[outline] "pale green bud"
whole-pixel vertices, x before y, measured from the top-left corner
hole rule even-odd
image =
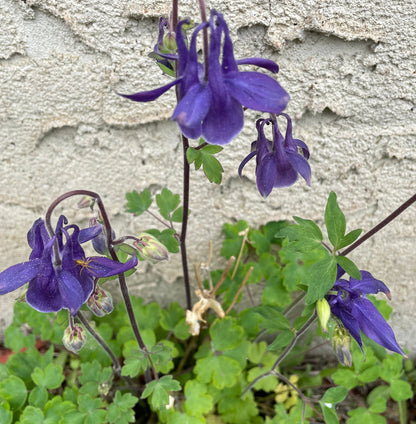
[[[166,248],[157,238],[150,234],[146,233],[141,233],[138,238],[138,240],[133,243],[139,252],[142,258],[148,260],[157,261],[168,260],[168,253]]]
[[[332,340],[332,345],[333,349],[336,354],[339,361],[342,365],[350,367],[352,366],[351,345],[351,338],[347,330],[343,326],[337,325],[334,330]]]
[[[65,330],[62,341],[66,349],[76,354],[77,354],[80,349],[84,346],[86,342],[87,336],[86,332],[83,327],[77,324],[74,324],[73,327],[69,326]]]
[[[172,52],[176,52],[177,50],[176,38],[175,33],[169,33],[165,35],[163,39],[163,45],[168,51]]]
[[[87,301],[87,306],[96,316],[101,317],[107,314],[110,314],[113,310],[113,302],[111,293],[107,292],[97,285],[96,287],[90,296]]]
[[[319,321],[323,332],[327,334],[328,330],[327,325],[330,318],[331,314],[330,306],[325,298],[321,299],[318,299],[317,303],[316,304],[316,308],[318,316]]]

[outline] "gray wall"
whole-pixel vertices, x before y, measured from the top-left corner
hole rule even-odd
[[[237,168],[255,138],[254,123],[259,114],[248,110],[245,129],[219,156],[225,169],[224,184],[220,187],[208,183],[200,171],[192,174],[192,211],[189,233],[190,262],[206,260],[209,238],[218,252],[221,242],[221,223],[235,219],[244,219],[254,225],[295,215],[322,221],[325,202],[330,191],[335,189],[351,229],[359,227],[368,230],[414,192],[416,171],[415,122],[416,48],[415,19],[416,5],[414,1],[340,0],[241,0],[207,2],[226,16],[235,44],[237,57],[261,56],[275,59],[280,65],[279,81],[292,96],[287,112],[294,118],[294,135],[306,142],[311,150],[312,185],[309,189],[301,180],[292,188],[275,191],[264,201],[255,188],[254,163],[246,167],[243,180],[238,179]],[[155,191],[164,186],[181,193],[180,164],[171,161],[181,150],[176,125],[169,120],[175,100],[173,90],[155,102],[144,104],[130,102],[115,95],[114,90],[130,93],[156,87],[169,81],[148,56],[156,40],[158,17],[169,12],[169,1],[105,0],[0,0],[0,213],[1,219],[0,270],[28,258],[26,232],[54,198],[64,191],[81,188],[98,191],[106,202],[118,234],[137,233],[153,224],[148,217],[134,218],[124,213],[124,193],[133,189],[141,190],[149,186]],[[414,206],[392,225],[364,245],[352,255],[361,269],[367,269],[390,286],[395,310],[391,322],[403,347],[416,353],[416,326],[415,263],[414,259],[416,210]],[[183,299],[179,257],[172,257],[168,264],[144,265],[135,277],[135,292],[153,300]],[[10,318],[9,309],[16,294],[0,297],[3,327]],[[89,215],[67,202],[65,212],[68,217],[85,223]],[[199,18],[193,1],[180,2],[181,15]]]

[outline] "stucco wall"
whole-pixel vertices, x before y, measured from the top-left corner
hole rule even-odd
[[[367,230],[414,193],[416,170],[415,134],[416,40],[415,25],[416,3],[412,1],[340,0],[231,0],[227,2],[215,0],[207,3],[225,15],[235,42],[236,57],[264,56],[276,60],[280,66],[278,80],[292,96],[287,110],[294,119],[294,134],[308,144],[311,151],[312,184],[309,189],[302,180],[291,188],[275,191],[264,201],[255,188],[254,164],[247,165],[242,181],[237,174],[237,167],[248,152],[255,135],[253,122],[260,115],[248,110],[244,131],[219,156],[225,170],[222,187],[207,183],[200,171],[192,174],[189,238],[190,262],[205,260],[210,238],[218,252],[221,241],[221,224],[232,219],[244,219],[253,225],[294,215],[322,220],[325,202],[330,191],[335,189],[351,229],[359,227]],[[176,125],[169,120],[175,100],[173,90],[155,102],[144,104],[130,102],[115,95],[114,90],[129,93],[157,87],[169,81],[147,55],[155,44],[159,16],[169,12],[170,1],[112,0],[1,0],[0,5],[0,227],[0,269],[27,259],[26,233],[35,219],[42,215],[50,202],[62,192],[82,188],[98,191],[106,203],[118,233],[137,233],[153,223],[148,217],[134,218],[124,213],[124,192],[149,187],[155,192],[165,185],[178,194],[182,191],[180,178],[181,164],[171,160],[182,151]],[[403,346],[416,354],[416,339],[408,336],[416,332],[415,262],[414,258],[416,205],[352,255],[360,268],[368,270],[391,287],[394,310],[392,324]],[[183,299],[179,257],[173,257],[169,262],[156,267],[144,266],[136,278],[135,292],[154,300]],[[12,295],[0,297],[2,328],[11,317]],[[196,2],[180,1],[181,15],[198,17]],[[87,214],[68,205],[66,216],[86,221]]]

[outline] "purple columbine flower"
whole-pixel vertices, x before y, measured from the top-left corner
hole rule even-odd
[[[292,133],[292,123],[290,117],[283,113],[279,116],[284,116],[287,121],[287,125],[285,137],[281,134],[275,117],[268,119],[261,119],[256,122],[258,134],[257,140],[252,143],[251,152],[240,164],[238,172],[241,178],[243,168],[249,160],[256,156],[256,178],[258,190],[263,197],[267,197],[271,192],[273,188],[287,187],[292,185],[297,181],[299,173],[310,186],[311,170],[308,162],[309,156],[309,152],[308,148],[304,142],[293,138]],[[264,131],[264,125],[272,123],[272,127],[273,140],[271,141],[266,138]]]
[[[237,65],[249,64],[264,68],[274,73],[278,73],[278,67],[276,63],[270,60],[259,58],[248,58],[235,61],[232,43],[227,25],[222,15],[212,10],[210,21],[202,23],[194,30],[189,47],[187,47],[182,33],[182,26],[190,21],[180,21],[176,29],[177,57],[158,52],[159,56],[169,60],[175,59],[177,63],[177,79],[166,85],[153,90],[123,96],[134,101],[145,102],[154,100],[174,86],[178,85],[179,100],[172,117],[178,124],[185,137],[195,139],[202,136],[208,143],[223,145],[228,143],[241,131],[244,122],[243,107],[249,108],[260,111],[278,114],[283,111],[289,100],[289,96],[283,88],[270,76],[257,72],[240,72]],[[196,43],[199,32],[206,27],[210,27],[210,40],[208,56],[207,75],[198,59]]]
[[[94,278],[103,278],[122,273],[137,265],[137,258],[134,257],[125,263],[120,263],[104,257],[86,257],[80,244],[96,237],[101,231],[101,225],[81,230],[75,225],[64,226],[67,222],[66,218],[61,216],[58,221],[55,233],[51,238],[42,219],[36,220],[28,234],[28,242],[32,250],[29,261],[14,265],[0,273],[0,295],[13,291],[27,283],[29,284],[26,294],[26,300],[33,308],[41,312],[57,312],[63,308],[68,309],[74,316],[88,299],[94,288]]]
[[[342,268],[338,273],[338,277],[333,288],[327,298],[331,311],[342,323],[362,349],[362,343],[360,330],[368,337],[389,350],[405,355],[403,351],[398,344],[392,329],[385,320],[379,311],[367,297],[367,294],[375,294],[382,291],[390,299],[390,292],[386,285],[381,281],[375,279],[368,271],[361,271],[362,280],[357,280],[351,277],[348,281],[340,278],[343,272]]]

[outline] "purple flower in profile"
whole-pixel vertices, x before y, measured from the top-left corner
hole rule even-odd
[[[122,273],[137,265],[137,258],[135,257],[123,264],[104,257],[86,257],[80,244],[96,237],[103,230],[100,225],[81,230],[75,225],[64,226],[67,222],[65,217],[61,216],[58,221],[55,233],[51,238],[48,233],[43,220],[37,219],[28,234],[28,242],[32,250],[29,261],[17,264],[0,273],[0,295],[13,291],[27,283],[29,284],[26,294],[26,300],[33,308],[41,312],[57,312],[63,308],[68,309],[74,316],[88,299],[94,287],[94,278],[103,278]]]
[[[390,292],[386,285],[381,281],[375,279],[368,271],[361,271],[362,280],[357,280],[351,277],[348,281],[340,278],[343,272],[342,268],[338,273],[338,277],[330,293],[326,296],[332,312],[341,322],[362,349],[361,331],[368,337],[389,350],[405,355],[403,351],[398,344],[393,331],[381,314],[371,301],[367,298],[367,294],[375,294],[382,291],[390,299]]]
[[[292,123],[290,117],[283,113],[279,116],[284,116],[287,121],[287,125],[285,137],[281,134],[275,117],[268,119],[261,119],[256,122],[258,134],[257,140],[252,143],[252,151],[240,164],[238,172],[241,178],[243,168],[249,160],[256,156],[256,178],[258,190],[263,197],[267,197],[271,192],[273,188],[287,187],[292,185],[297,181],[299,173],[310,186],[311,170],[308,162],[309,156],[309,152],[308,148],[304,142],[297,139],[293,139],[292,132]],[[271,141],[266,138],[264,131],[264,125],[272,123],[272,130],[273,140]]]
[[[194,30],[189,47],[187,47],[182,33],[182,26],[190,21],[180,21],[176,29],[177,57],[158,52],[159,56],[168,60],[176,59],[177,63],[177,79],[166,85],[153,90],[123,96],[135,101],[145,102],[154,100],[172,87],[178,84],[178,102],[172,117],[178,124],[185,137],[195,139],[202,136],[208,143],[223,145],[228,143],[241,131],[244,122],[243,107],[249,108],[260,111],[278,114],[283,111],[289,101],[289,97],[285,90],[270,76],[257,72],[243,72],[238,70],[238,65],[249,64],[264,68],[274,73],[278,73],[278,67],[276,63],[270,60],[259,58],[247,58],[239,61],[234,58],[233,47],[228,28],[223,16],[216,11],[212,11],[210,21],[202,23]],[[199,32],[206,27],[210,27],[210,41],[208,54],[207,75],[204,70],[204,66],[198,62],[197,48],[196,43]]]

